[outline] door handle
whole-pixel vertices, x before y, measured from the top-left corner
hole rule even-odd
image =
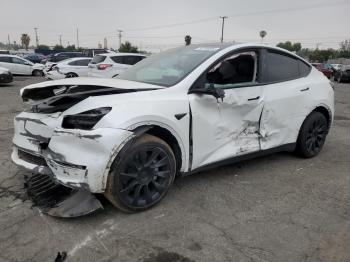
[[[261,96],[258,96],[254,98],[249,98],[248,101],[258,100],[260,97]]]
[[[311,88],[308,87],[300,90],[302,92],[307,91]]]

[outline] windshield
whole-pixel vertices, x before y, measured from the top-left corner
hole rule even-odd
[[[222,48],[222,46],[199,46],[191,46],[176,48],[154,55],[150,56],[116,77],[121,79],[147,83],[168,87],[174,85],[182,80],[198,66]]]

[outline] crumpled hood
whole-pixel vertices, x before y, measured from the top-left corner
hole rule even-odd
[[[114,78],[103,78],[81,77],[75,78],[68,78],[52,81],[47,81],[39,83],[29,85],[25,87],[20,90],[20,94],[22,95],[24,90],[33,89],[43,88],[55,86],[65,86],[63,85],[70,86],[77,85],[92,86],[96,86],[111,87],[121,89],[154,89],[165,88],[160,86],[137,82],[125,80]]]
[[[21,89],[20,93],[24,102],[31,106],[31,111],[41,113],[49,113],[62,112],[89,97],[102,96],[116,94],[162,89],[163,87],[154,85],[130,81],[118,79],[83,78],[70,78],[53,81],[49,81],[30,85]]]

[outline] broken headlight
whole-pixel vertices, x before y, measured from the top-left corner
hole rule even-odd
[[[62,124],[62,127],[68,129],[78,129],[89,130],[93,128],[102,117],[106,115],[111,109],[111,107],[102,107],[100,108],[99,108],[83,112],[78,114],[72,115],[68,115],[64,116]]]

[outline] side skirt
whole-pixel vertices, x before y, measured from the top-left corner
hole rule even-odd
[[[182,173],[182,176],[185,176],[200,172],[207,170],[212,169],[216,167],[228,165],[240,162],[247,160],[264,156],[280,152],[286,152],[284,151],[290,152],[294,151],[296,147],[296,143],[290,143],[284,145],[269,149],[246,154],[234,157],[217,162],[202,166],[191,171]]]

